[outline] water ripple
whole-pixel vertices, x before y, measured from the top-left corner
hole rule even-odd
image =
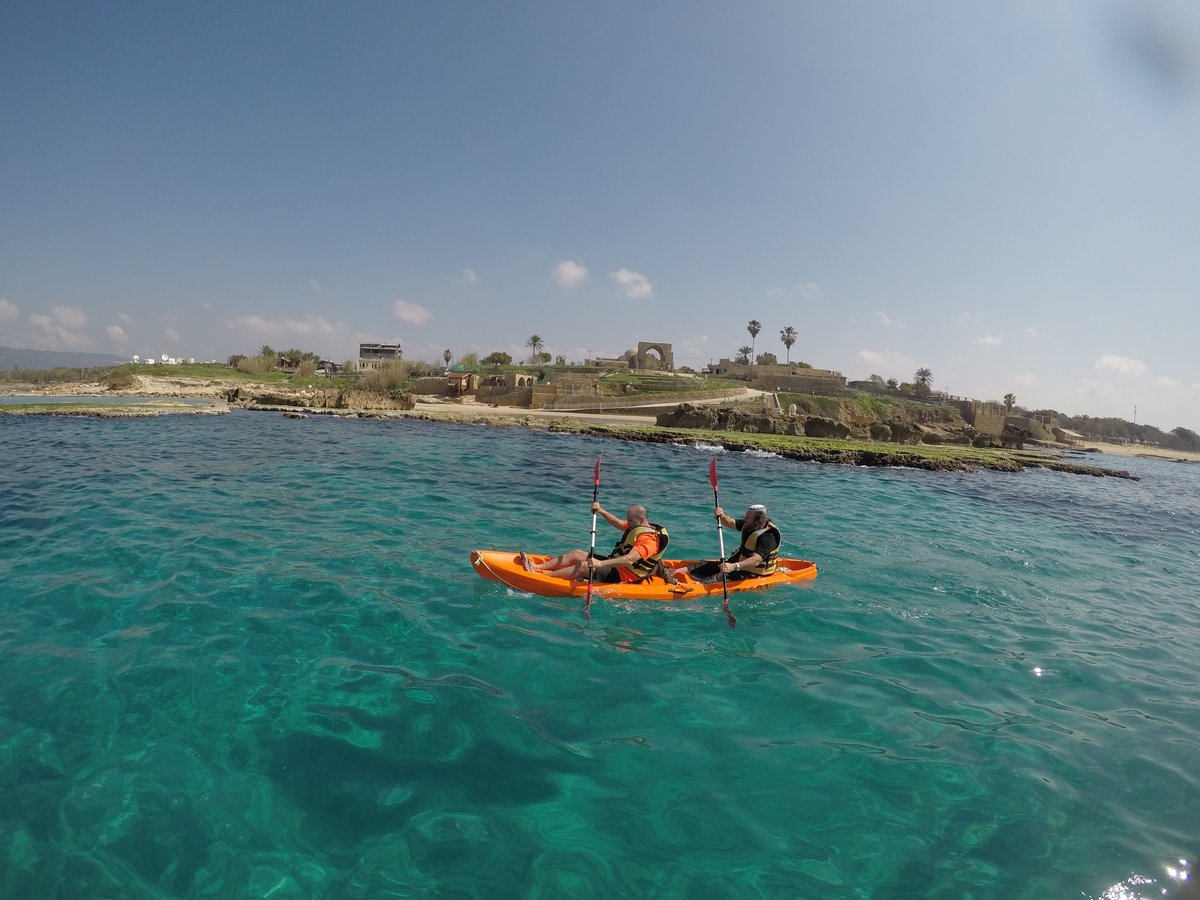
[[[558,550],[587,544],[594,458],[604,453],[603,503],[643,502],[672,531],[672,552],[701,558],[716,554],[707,466],[713,450],[403,421],[294,420],[238,413],[208,420],[4,420],[0,430],[0,856],[0,894],[23,897],[292,896],[1100,896],[1117,884],[1140,891],[1192,847],[1200,782],[1200,684],[1192,657],[1200,504],[1196,468],[1132,459],[1140,483],[1033,472],[1017,476],[825,467],[753,454],[722,456],[722,502],[766,502],[784,531],[785,552],[817,559],[822,575],[803,587],[732,599],[739,627],[729,630],[719,604],[598,603],[586,620],[577,601],[535,598],[477,579],[466,558],[473,546]]]

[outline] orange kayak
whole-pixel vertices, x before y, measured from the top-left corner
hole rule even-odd
[[[587,582],[551,577],[542,573],[530,573],[523,568],[519,554],[509,551],[473,550],[471,556],[473,567],[482,578],[501,583],[515,590],[547,597],[584,597],[587,592]],[[670,584],[656,576],[641,582],[624,584],[592,583],[593,597],[613,599],[671,601],[704,599],[715,596],[719,599],[724,595],[721,580],[710,583],[701,583],[684,574],[679,577],[680,584]],[[757,578],[727,581],[729,594],[765,589],[815,578],[818,567],[811,561],[780,557],[774,574]],[[696,561],[662,560],[667,569],[693,565]],[[530,554],[529,559],[535,563],[543,562],[551,557]]]

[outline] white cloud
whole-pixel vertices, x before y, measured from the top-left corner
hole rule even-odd
[[[29,320],[37,333],[38,339],[52,349],[65,349],[69,350],[78,349],[90,346],[91,340],[85,335],[77,333],[65,327],[62,323],[51,317],[38,314],[30,314]],[[71,316],[71,311],[67,309],[66,318],[72,321],[78,321],[78,317]],[[86,315],[82,319],[86,324]]]
[[[895,328],[902,329],[906,327],[906,323],[900,320],[892,319],[885,311],[879,311],[875,316],[877,322],[885,328]]]
[[[1036,328],[1030,326],[1024,333],[1025,337],[1030,340],[1036,340],[1038,336],[1038,332]]]
[[[78,330],[84,328],[88,323],[88,318],[81,308],[57,305],[52,310],[54,320],[65,329],[72,330]]]
[[[583,265],[573,260],[562,260],[552,271],[551,276],[554,282],[561,287],[566,288],[573,287],[583,282],[588,277],[588,269]]]
[[[134,324],[134,320],[129,316],[123,313],[119,313],[116,318],[122,325],[130,326]],[[205,303],[204,307],[211,309],[211,304]]]
[[[814,299],[822,296],[823,292],[818,283],[810,281],[811,282],[800,283],[790,288],[778,287],[769,288],[766,292],[767,297],[771,299],[783,299],[793,295],[802,299]]]
[[[175,343],[179,343],[181,339],[177,330],[173,327],[168,327],[164,329],[164,334],[169,342]]]
[[[301,319],[293,319],[271,320],[261,316],[252,314],[238,317],[225,323],[227,328],[240,332],[277,340],[294,336],[299,337],[334,337],[344,335],[347,327],[341,322],[330,322],[322,317],[306,316]]]
[[[5,321],[15,321],[19,316],[19,307],[6,299],[0,297],[0,320]]]
[[[858,357],[871,366],[894,372],[895,371],[907,372],[915,369],[914,361],[899,351],[878,351],[870,349],[859,350]]]
[[[974,339],[973,343],[984,346],[995,346],[1000,345],[1003,341],[1003,337],[998,335],[987,335],[982,337]]]
[[[464,267],[460,275],[456,278],[454,283],[458,284],[473,285],[478,284],[478,275],[474,270],[468,267]]]
[[[415,326],[421,326],[431,319],[432,313],[424,307],[399,298],[394,302],[392,308],[394,317],[408,324]]]
[[[113,324],[106,327],[106,332],[114,344],[122,345],[126,343],[128,339],[124,330],[119,325]]]
[[[628,269],[623,268],[609,274],[609,278],[618,284],[624,291],[627,297],[631,299],[645,299],[654,297],[652,284],[646,276]]]
[[[1095,361],[1095,368],[1109,370],[1124,375],[1131,375],[1139,378],[1147,373],[1147,366],[1139,360],[1115,354],[1106,354]]]
[[[309,278],[309,285],[311,292],[318,295],[321,294],[323,289],[321,284],[315,278]]]
[[[1038,381],[1038,377],[1033,373],[1028,371],[1009,379],[1013,382],[1019,385],[1028,386],[1035,385]]]
[[[1104,379],[1097,380],[1084,376],[1079,379],[1078,386],[1078,392],[1086,402],[1097,403],[1110,403],[1123,402],[1125,397],[1112,382]]]
[[[1169,389],[1174,389],[1179,387],[1181,383],[1177,380],[1173,378],[1164,376],[1153,379],[1153,384],[1157,386]]]

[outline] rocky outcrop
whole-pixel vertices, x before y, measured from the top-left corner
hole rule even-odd
[[[684,403],[656,418],[656,424],[661,427],[762,434],[803,436],[817,438],[874,440],[906,444],[944,444],[969,445],[975,436],[975,430],[967,425],[944,422],[925,424],[907,422],[896,419],[880,422],[863,419],[847,422],[825,416],[792,411],[796,406],[790,406],[788,414],[753,411],[727,407],[718,407]]]
[[[226,391],[226,400],[229,404],[244,407],[290,408],[344,410],[412,410],[415,405],[414,399],[405,392],[381,392],[335,389],[295,391],[291,392],[261,391],[250,391],[242,386]]]
[[[1008,424],[1004,428],[1000,436],[1000,443],[1001,447],[1009,449],[1022,449],[1024,442],[1030,439],[1032,433],[1027,429],[1020,426]]]
[[[901,467],[940,471],[973,471],[981,468],[995,471],[1016,472],[1029,468],[1045,468],[1057,471],[1101,477],[1114,477],[1137,480],[1137,476],[1123,470],[1073,464],[1052,456],[1022,455],[1018,457],[1003,455],[970,455],[968,450],[961,456],[951,455],[926,456],[921,449],[881,448],[877,450],[856,448],[852,445],[841,447],[835,445],[782,447],[771,442],[770,450],[783,458],[824,463],[876,467]],[[626,428],[614,429],[604,425],[569,429],[576,433],[613,437],[622,440],[673,444],[688,440],[686,432],[662,430],[646,431]],[[716,438],[718,443],[730,451],[760,449],[754,438],[739,438],[729,436]]]
[[[841,422],[832,419],[816,416],[807,416],[804,425],[803,434],[808,437],[827,438],[837,438],[844,439],[850,436],[851,430],[849,426]]]

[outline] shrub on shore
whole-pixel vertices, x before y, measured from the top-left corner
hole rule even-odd
[[[409,366],[401,361],[387,363],[363,373],[359,380],[358,385],[361,389],[385,393],[401,390],[408,379]]]
[[[101,380],[108,390],[118,390],[136,387],[139,383],[138,379],[128,368],[118,368],[112,370],[105,375]]]
[[[237,370],[245,374],[261,375],[274,370],[276,363],[276,359],[275,355],[267,356],[260,355],[255,357],[244,357],[238,360],[237,365]]]

